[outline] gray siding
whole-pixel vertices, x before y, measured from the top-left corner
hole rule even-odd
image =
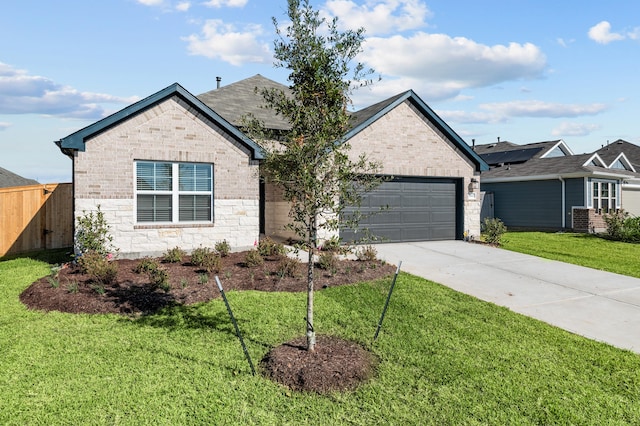
[[[497,183],[481,183],[481,191],[494,192],[494,211],[495,217],[501,219],[507,227],[550,229],[561,229],[563,212],[562,205],[562,188],[560,180],[545,180],[540,181]]]
[[[565,189],[566,193],[565,197],[565,213],[566,221],[565,228],[572,228],[572,207],[582,207],[586,206],[584,190],[584,178],[565,179]]]

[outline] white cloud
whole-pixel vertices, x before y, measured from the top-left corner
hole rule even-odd
[[[611,24],[607,21],[601,21],[601,22],[590,28],[588,32],[588,37],[600,44],[607,44],[613,41],[624,40],[625,36],[621,34],[611,32]]]
[[[220,8],[221,7],[243,7],[247,4],[248,0],[210,0],[202,4],[208,7]]]
[[[585,104],[565,104],[533,100],[528,101],[516,101],[497,103],[490,103],[479,105],[482,110],[489,111],[507,117],[544,117],[548,118],[571,117],[575,117],[589,115],[596,115],[608,109],[606,105],[601,103]]]
[[[188,42],[188,50],[190,54],[208,57],[214,59],[219,59],[237,66],[247,63],[270,63],[273,59],[268,43],[258,40],[263,33],[262,27],[258,25],[249,25],[239,31],[232,25],[226,24],[221,20],[207,20],[202,29],[200,35],[193,34],[182,39]]]
[[[462,124],[493,124],[502,123],[507,121],[507,117],[497,114],[489,112],[470,112],[458,110],[446,110],[444,111],[438,111],[438,115],[447,122]]]
[[[184,12],[188,11],[191,6],[191,3],[187,1],[183,2],[181,2],[176,5],[176,10],[183,12]]]
[[[342,29],[354,29],[364,27],[368,35],[404,31],[424,27],[426,18],[430,17],[431,13],[424,2],[417,0],[371,0],[359,5],[350,0],[328,0],[321,11],[324,16],[339,18],[338,23]]]
[[[559,136],[563,137],[572,136],[584,136],[588,135],[593,132],[599,130],[601,126],[593,124],[571,123],[567,122],[563,122],[551,132],[553,136]]]
[[[5,130],[12,125],[11,123],[7,122],[0,122],[0,131]]]
[[[387,38],[372,37],[367,39],[363,45],[364,51],[358,59],[383,75],[411,79],[420,83],[421,87],[405,86],[428,91],[438,98],[456,96],[462,89],[491,86],[506,81],[541,77],[546,64],[546,58],[539,48],[531,43],[487,46],[463,37],[453,38],[444,34],[430,34],[418,32],[409,37],[398,35]]]
[[[4,63],[0,63],[0,114],[38,114],[65,117],[96,119],[104,117],[106,113],[103,104],[129,104],[136,101],[136,97],[124,98],[105,94],[86,92],[81,92],[71,87],[58,84],[44,77],[32,75],[23,70],[16,69]]]
[[[137,2],[143,5],[148,6],[159,6],[163,4],[164,2],[164,0],[137,0]]]

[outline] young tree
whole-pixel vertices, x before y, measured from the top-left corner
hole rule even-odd
[[[359,205],[362,194],[380,183],[378,164],[368,161],[364,154],[354,160],[349,157],[350,145],[342,139],[349,128],[349,115],[347,109],[351,102],[350,96],[354,88],[367,84],[366,77],[374,71],[365,69],[360,62],[351,68],[356,56],[360,51],[365,29],[338,31],[337,17],[330,22],[320,17],[307,0],[288,0],[288,16],[291,22],[281,29],[275,17],[273,21],[278,37],[274,44],[275,66],[289,70],[290,91],[286,93],[276,89],[262,89],[266,105],[289,122],[292,129],[285,135],[279,135],[277,143],[269,143],[264,133],[259,137],[265,149],[264,171],[266,179],[281,188],[285,199],[291,204],[289,228],[302,239],[301,248],[308,252],[307,291],[307,349],[313,352],[315,344],[313,287],[314,283],[314,256],[317,252],[319,230],[336,231],[350,219],[349,226],[356,227],[357,214],[348,218],[343,215],[343,209],[349,205]]]

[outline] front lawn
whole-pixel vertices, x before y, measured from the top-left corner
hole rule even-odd
[[[627,243],[607,240],[593,235],[580,233],[511,232],[506,232],[503,237],[502,248],[546,258],[630,276],[640,278],[640,244]]]
[[[36,279],[49,273],[49,266],[41,261],[22,258],[0,261],[0,424],[15,425],[34,424],[261,424],[363,424],[640,424],[640,355],[591,341],[403,272],[399,278],[378,342],[371,342],[390,282],[374,282],[326,289],[316,293],[316,325],[318,332],[355,340],[368,347],[380,359],[377,376],[354,392],[324,396],[293,392],[259,376],[252,376],[221,299],[197,305],[168,308],[156,314],[132,318],[110,314],[94,315],[28,311],[19,301],[19,294]],[[228,292],[228,296],[255,364],[270,348],[304,333],[305,293]]]

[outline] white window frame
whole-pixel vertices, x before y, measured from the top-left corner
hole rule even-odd
[[[214,165],[209,163],[181,162],[146,160],[135,160],[133,165],[134,169],[134,205],[135,223],[138,225],[179,225],[198,224],[213,224],[215,215],[214,212],[214,195],[213,191],[214,185]],[[138,164],[143,163],[167,164],[171,165],[171,190],[139,190],[137,182],[138,176]],[[138,221],[138,195],[171,195],[171,221]],[[180,186],[179,171],[180,165],[205,165],[211,167],[210,191],[181,191]],[[180,195],[202,195],[210,197],[210,220],[188,221],[180,221]]]
[[[620,208],[620,185],[617,181],[597,179],[592,179],[589,186],[589,197],[590,207],[594,209],[598,213],[605,213],[610,211],[614,211]],[[608,197],[602,197],[602,189],[603,185],[607,185],[608,193]],[[603,209],[604,201],[606,201],[606,205]]]

